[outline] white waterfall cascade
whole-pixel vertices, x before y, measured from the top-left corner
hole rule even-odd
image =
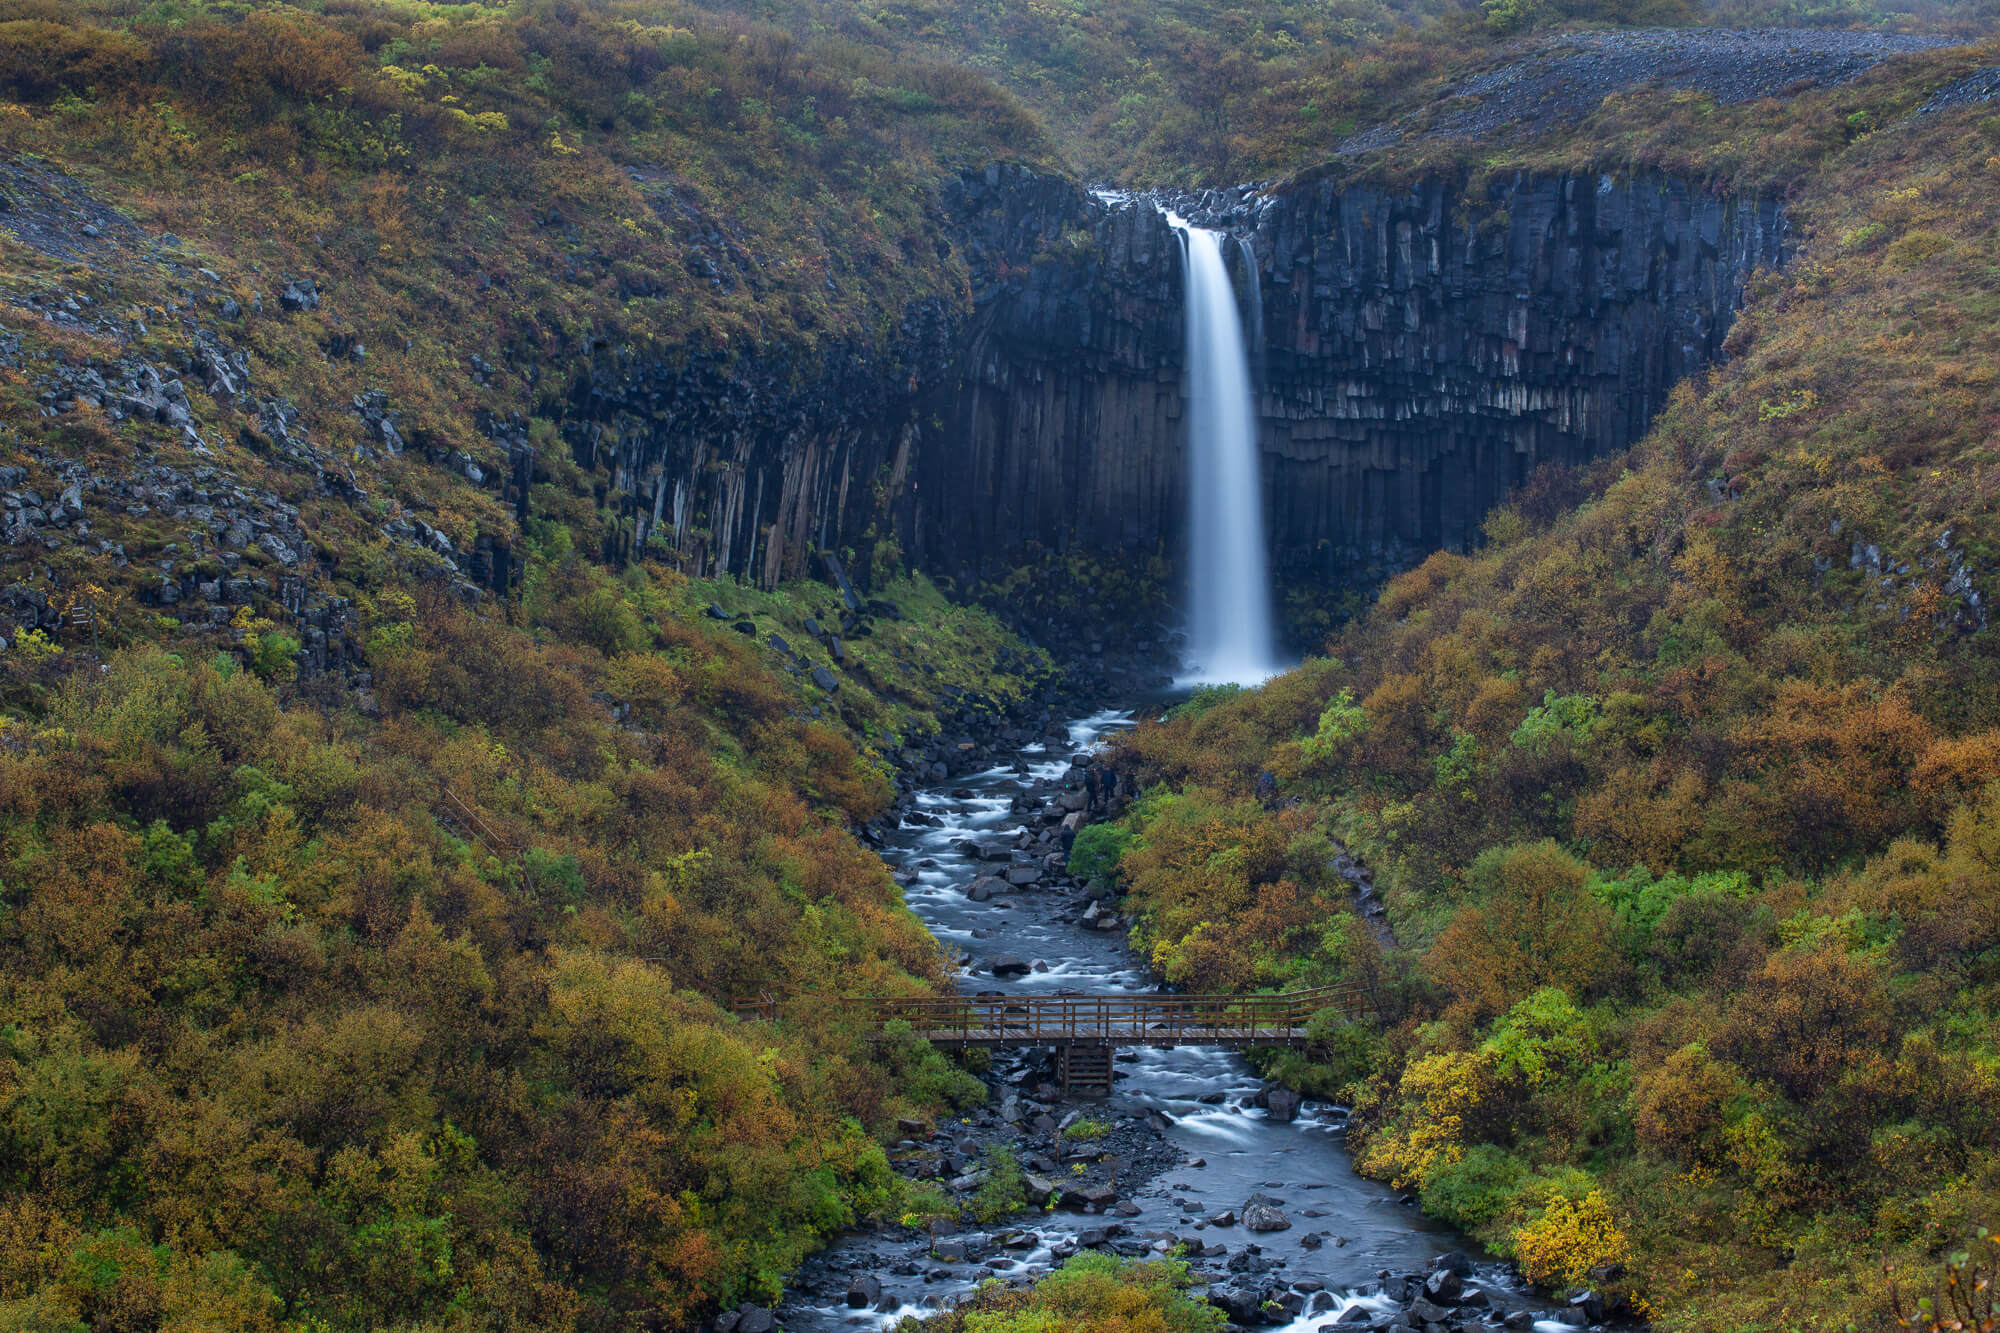
[[[1184,684],[1259,684],[1282,670],[1274,634],[1261,487],[1258,438],[1249,362],[1235,292],[1226,266],[1221,233],[1194,227],[1170,211],[1165,218],[1182,235],[1186,277],[1190,547],[1190,598]]]

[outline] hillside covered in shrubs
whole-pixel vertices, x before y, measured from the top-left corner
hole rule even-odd
[[[2000,721],[1992,638],[1998,118],[1983,104],[1918,114],[1938,87],[1993,62],[1990,47],[1921,55],[1775,101],[1646,86],[1484,141],[1439,130],[1471,79],[1550,57],[1553,30],[1764,21],[1981,36],[1978,6],[1636,2],[838,4],[836,0],[0,0],[0,1329],[676,1329],[779,1292],[801,1257],[858,1217],[904,1211],[880,1143],[983,1097],[980,1082],[918,1041],[880,1040],[807,1001],[776,1025],[737,1021],[730,1000],[764,990],[919,995],[946,987],[951,969],[863,838],[908,762],[987,703],[1019,703],[1061,666],[905,563],[892,540],[739,579],[715,565],[717,513],[674,514],[675,545],[646,540],[674,504],[664,471],[636,487],[590,397],[633,364],[735,376],[749,406],[698,467],[728,474],[769,402],[859,381],[973,307],[971,268],[934,206],[943,183],[997,160],[1127,184],[1224,184],[1313,170],[1397,178],[1659,167],[1703,189],[1783,194],[1805,244],[1794,267],[1759,279],[1721,369],[1680,391],[1640,449],[1576,473],[1541,473],[1486,524],[1487,545],[1407,572],[1313,661],[1257,692],[1198,696],[1118,751],[1149,789],[1123,823],[1083,834],[1075,865],[1120,880],[1148,960],[1170,983],[1210,991],[1369,980],[1386,1024],[1322,1023],[1316,1052],[1273,1071],[1355,1107],[1360,1162],[1554,1286],[1606,1282],[1675,1327],[1841,1327],[1916,1272],[2000,1210],[1993,1121],[2000,970]],[[1200,1329],[1216,1323],[1180,1268],[1083,1256],[1037,1290],[988,1290],[936,1329]],[[1393,941],[1353,914],[1346,851],[1373,869]],[[1389,120],[1400,137],[1363,152],[1352,136]],[[994,603],[1047,585],[1017,570]]]
[[[2000,1211],[2000,869],[2000,710],[1989,608],[1996,563],[1994,181],[2000,119],[1979,108],[1904,119],[1830,153],[1793,205],[1805,242],[1793,268],[1757,283],[1724,367],[1682,388],[1637,449],[1575,472],[1542,472],[1488,521],[1481,550],[1433,555],[1298,669],[1259,690],[1204,695],[1121,741],[1119,760],[1151,789],[1124,823],[1089,840],[1092,855],[1116,862],[1141,943],[1168,978],[1195,990],[1257,990],[1362,978],[1376,987],[1387,1029],[1331,1024],[1316,1060],[1281,1059],[1276,1072],[1355,1106],[1358,1164],[1494,1246],[1551,1287],[1613,1285],[1672,1328],[1840,1328],[1888,1317],[1890,1278],[1916,1275]],[[1387,903],[1385,946],[1352,909],[1357,882]]]

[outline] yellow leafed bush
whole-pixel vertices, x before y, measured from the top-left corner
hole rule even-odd
[[[1627,1256],[1627,1239],[1613,1219],[1607,1202],[1600,1190],[1592,1189],[1579,1202],[1560,1195],[1552,1198],[1541,1217],[1514,1232],[1515,1256],[1522,1273],[1535,1283],[1552,1288],[1567,1288],[1581,1285],[1592,1268],[1625,1263]]]

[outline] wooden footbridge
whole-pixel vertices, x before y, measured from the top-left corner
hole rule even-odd
[[[985,995],[914,999],[813,997],[863,1017],[877,1030],[894,1021],[908,1022],[913,1035],[949,1049],[1048,1047],[1056,1049],[1064,1092],[1110,1092],[1111,1051],[1123,1047],[1213,1046],[1234,1049],[1306,1046],[1311,1017],[1332,1008],[1353,1019],[1370,1015],[1376,1010],[1369,987],[1347,984],[1273,995],[1179,995],[1126,993],[1087,995]],[[769,992],[734,1002],[740,1016],[776,1020],[788,1002]]]

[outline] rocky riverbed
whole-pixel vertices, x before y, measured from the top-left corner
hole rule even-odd
[[[1029,1281],[1086,1247],[1137,1258],[1177,1254],[1189,1260],[1235,1328],[1420,1330],[1589,1326],[1606,1312],[1590,1298],[1557,1309],[1536,1305],[1507,1269],[1419,1214],[1412,1202],[1354,1174],[1342,1145],[1344,1108],[1313,1104],[1259,1080],[1241,1058],[1216,1049],[1121,1050],[1111,1098],[1062,1100],[1050,1051],[1026,1050],[995,1055],[985,1107],[932,1127],[911,1122],[890,1155],[899,1173],[933,1182],[962,1208],[922,1229],[891,1223],[858,1228],[796,1273],[787,1303],[774,1312],[746,1306],[715,1321],[715,1333],[880,1329],[946,1305],[984,1280]],[[1150,991],[1155,984],[1126,946],[1126,924],[1105,892],[1067,876],[1065,848],[1076,827],[1113,812],[1128,794],[1093,762],[1091,750],[1106,732],[1130,722],[1130,711],[1103,711],[1059,727],[1007,724],[1017,746],[986,767],[907,792],[880,838],[911,903],[942,941],[963,953],[962,990],[1058,994]],[[977,1221],[977,1200],[1001,1148],[1017,1162],[1028,1201],[1018,1211]]]

